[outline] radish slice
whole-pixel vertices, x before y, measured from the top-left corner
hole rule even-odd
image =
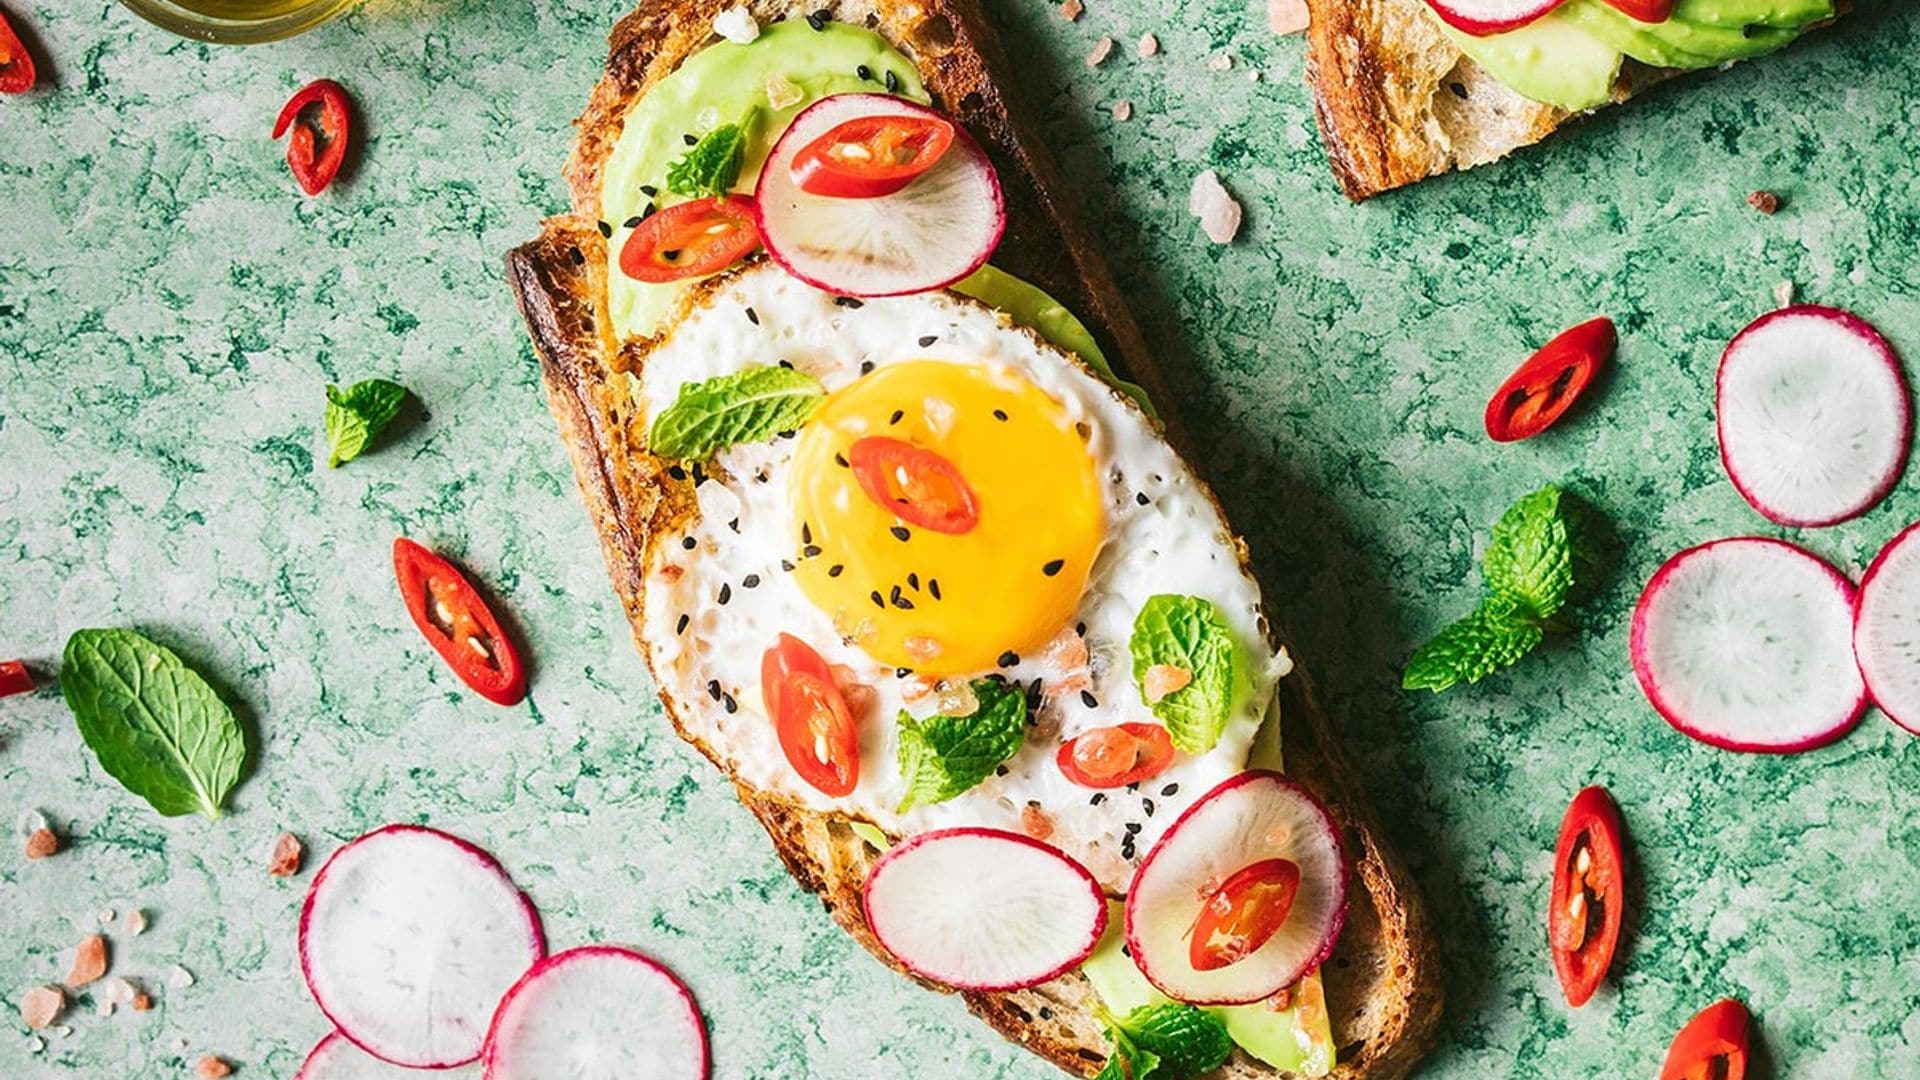
[[[490,855],[473,845],[431,828],[392,824],[367,834],[336,851],[312,880],[299,922],[299,956],[309,991],[328,1018],[349,1039],[378,1058],[410,1068],[449,1068],[478,1058],[490,1018],[503,993],[546,951],[541,923],[531,903]]]
[[[1723,464],[1739,493],[1767,519],[1788,526],[1825,527],[1855,517],[1875,505],[1896,483],[1906,464],[1912,426],[1908,387],[1892,347],[1872,326],[1850,313],[1827,307],[1797,305],[1762,316],[1734,338],[1721,359],[1716,388],[1717,426]]]
[[[905,99],[879,94],[841,94],[824,98],[800,113],[773,147],[756,186],[757,224],[770,256],[791,275],[817,288],[847,296],[875,297],[922,292],[950,285],[984,265],[1004,233],[1006,222],[1003,196],[995,170],[981,147],[957,124],[952,145],[933,167],[895,194],[872,198],[832,198],[801,191],[791,176],[794,157],[817,138],[847,120],[874,115],[945,116]]]
[[[1906,528],[1879,552],[1861,582],[1855,616],[1852,645],[1866,686],[1875,702],[1890,719],[1910,732],[1920,735],[1920,522]]]
[[[1146,978],[1170,998],[1199,1005],[1243,1004],[1266,998],[1297,982],[1326,959],[1337,942],[1346,917],[1348,868],[1334,820],[1320,802],[1302,786],[1276,772],[1255,769],[1227,779],[1187,809],[1143,860],[1125,903],[1126,937],[1133,958]],[[1189,939],[1204,899],[1235,873],[1256,862],[1277,858],[1289,859],[1299,867],[1300,881],[1287,919],[1268,941],[1243,959],[1224,967],[1201,972],[1192,965]]]
[[[419,1070],[404,1068],[372,1056],[336,1030],[328,1034],[317,1043],[295,1075],[294,1080],[419,1080]],[[435,1075],[450,1079],[479,1076],[477,1069],[465,1068],[452,1072],[440,1072]]]
[[[580,1080],[703,1080],[709,1073],[710,1055],[705,1026],[691,993],[671,972],[647,956],[624,946],[598,945],[570,949],[538,962],[514,985],[500,1003],[487,1038],[484,1077],[488,1080],[531,1080],[564,1077]]]
[[[1535,21],[1561,6],[1566,0],[1427,0],[1428,6],[1448,25],[1472,36],[1488,36],[1515,29]]]
[[[1674,555],[1650,580],[1638,602],[1631,626],[1631,661],[1641,687],[1656,710],[1676,729],[1695,739],[1725,750],[1785,754],[1818,747],[1838,739],[1856,724],[1867,704],[1865,687],[1851,651],[1855,588],[1827,563],[1793,545],[1767,538],[1734,538],[1701,545]]]
[[[1076,967],[1090,954],[1104,932],[1109,915],[1103,892],[1093,876],[1077,862],[1049,846],[1020,834],[984,828],[955,828],[926,832],[888,851],[874,866],[864,888],[863,905],[868,923],[883,946],[913,974],[962,990],[1012,990],[1044,983]]]

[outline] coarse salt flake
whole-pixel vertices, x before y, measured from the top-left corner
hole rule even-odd
[[[1216,244],[1230,243],[1236,235],[1242,220],[1242,208],[1227,191],[1214,170],[1208,168],[1196,176],[1190,192],[1188,211],[1199,219],[1206,235]]]
[[[714,20],[713,27],[715,33],[726,40],[738,44],[748,44],[757,39],[760,34],[760,28],[749,10],[743,5],[739,5],[720,13]]]

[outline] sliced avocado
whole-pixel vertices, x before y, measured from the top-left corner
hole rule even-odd
[[[1797,31],[1761,26],[1738,28],[1690,22],[1676,16],[1660,23],[1645,23],[1628,16],[1601,0],[1570,0],[1559,11],[1592,35],[1635,59],[1653,66],[1686,69],[1706,68],[1767,53],[1790,43],[1797,35]]]
[[[1740,29],[1753,25],[1790,29],[1802,28],[1812,23],[1835,16],[1835,7],[1832,0],[1678,0],[1672,14],[1673,18],[1698,25]]]
[[[1622,54],[1556,11],[1516,30],[1485,37],[1467,35],[1433,18],[1453,44],[1501,83],[1530,100],[1575,111],[1596,107],[1609,101],[1622,61]]]

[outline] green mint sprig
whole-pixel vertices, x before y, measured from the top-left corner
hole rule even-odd
[[[1233,1043],[1223,1021],[1214,1014],[1184,1003],[1165,1003],[1140,1007],[1119,1018],[1101,1009],[1098,1014],[1115,1049],[1096,1080],[1193,1080],[1222,1066],[1232,1051]]]
[[[1445,628],[1412,655],[1403,674],[1402,688],[1442,691],[1461,683],[1475,683],[1514,664],[1539,646],[1547,634],[1565,629],[1555,619],[1596,575],[1595,528],[1583,504],[1551,484],[1519,500],[1508,509],[1495,526],[1482,563],[1487,593],[1473,612]]]

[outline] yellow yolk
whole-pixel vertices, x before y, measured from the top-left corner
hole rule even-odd
[[[799,548],[795,577],[805,595],[832,618],[839,631],[884,664],[930,674],[966,674],[995,668],[1005,654],[1038,649],[1072,618],[1106,529],[1096,469],[1085,442],[1056,401],[1017,373],[925,359],[883,367],[831,395],[800,433],[793,458],[790,493]],[[979,520],[968,532],[949,534],[915,526],[868,496],[847,461],[852,444],[868,436],[887,436],[939,455],[954,466],[973,494]]]

